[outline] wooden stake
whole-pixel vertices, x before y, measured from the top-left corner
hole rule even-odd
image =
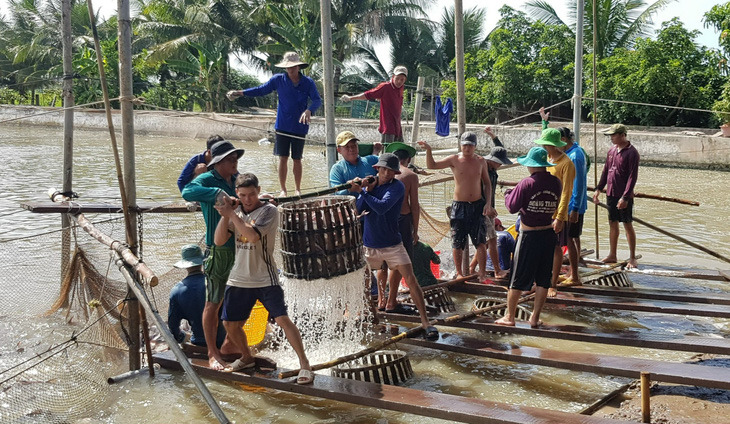
[[[149,328],[144,308],[140,308],[139,312],[143,335],[148,361],[149,373],[150,377],[155,377],[154,364],[150,340]]]
[[[651,423],[650,414],[650,372],[641,372],[640,377],[641,397],[641,401],[642,423]]]
[[[364,356],[382,349],[403,339],[415,335],[424,330],[422,326],[418,326],[410,329],[391,338],[379,344],[351,354],[323,363],[312,366],[312,371],[316,371],[329,368]],[[460,321],[476,317],[492,311],[501,309],[507,306],[506,302],[483,308],[460,315],[456,315],[443,319],[436,319],[429,322],[430,325],[434,325]],[[300,370],[296,369],[280,373],[279,378],[287,378],[297,375]],[[523,297],[518,300],[518,304],[532,300],[536,297],[534,293]]]

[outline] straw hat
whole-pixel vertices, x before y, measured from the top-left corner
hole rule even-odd
[[[283,68],[287,68],[295,66],[299,66],[301,70],[302,69],[307,68],[309,64],[301,61],[299,55],[295,52],[285,52],[281,62],[275,65],[276,67]]]

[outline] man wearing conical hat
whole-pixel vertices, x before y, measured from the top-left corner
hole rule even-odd
[[[280,196],[287,196],[286,182],[288,170],[288,157],[292,157],[296,194],[300,195],[302,174],[302,158],[305,139],[308,132],[312,114],[321,106],[322,102],[314,81],[300,72],[310,65],[302,61],[296,52],[286,52],[281,62],[276,64],[276,67],[283,68],[286,72],[274,75],[269,81],[260,86],[243,90],[231,90],[226,94],[230,101],[242,96],[257,97],[266,95],[275,90],[278,95],[277,116],[275,125],[276,139],[274,146],[274,155],[279,157],[279,179],[281,191]]]

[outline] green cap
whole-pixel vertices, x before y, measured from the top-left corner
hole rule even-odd
[[[619,133],[622,134],[627,134],[627,130],[625,126],[622,124],[613,124],[609,129],[604,132],[605,135],[611,135]]]

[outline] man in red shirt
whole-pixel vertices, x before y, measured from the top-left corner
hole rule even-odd
[[[407,69],[403,66],[396,66],[393,71],[393,75],[389,81],[380,83],[377,87],[360,94],[353,96],[343,95],[340,100],[347,102],[354,100],[380,100],[380,122],[379,129],[382,143],[391,143],[395,141],[403,141],[403,135],[401,125],[401,117],[403,101],[404,86],[408,73]]]

